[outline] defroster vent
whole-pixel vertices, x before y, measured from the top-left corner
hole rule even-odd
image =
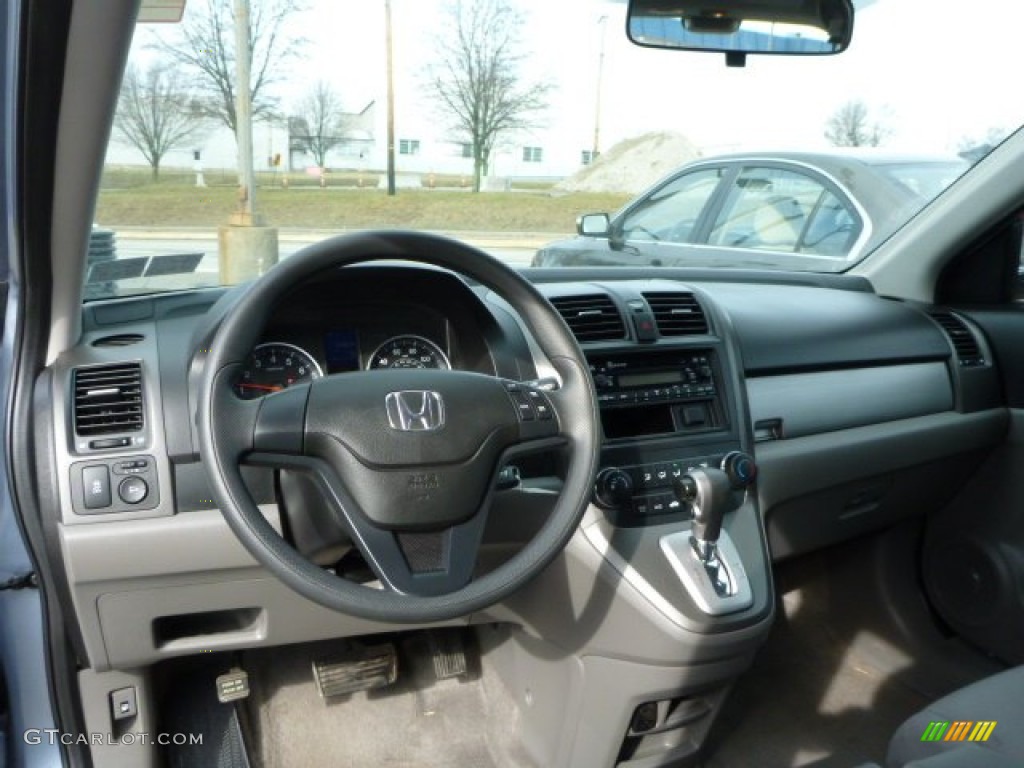
[[[955,349],[957,359],[961,367],[976,367],[985,365],[985,358],[973,333],[961,318],[950,312],[935,312],[930,315],[942,328],[950,339]]]
[[[559,297],[552,299],[552,303],[562,316],[580,343],[608,340],[619,340],[625,338],[626,330],[621,314],[609,296],[604,294],[592,294],[588,295]]]
[[[75,369],[73,376],[74,406],[74,427],[77,435],[86,436],[142,431],[144,423],[142,396],[142,379],[141,364],[134,362]]]
[[[702,308],[692,293],[686,292],[651,292],[642,294],[652,309],[660,335],[667,336],[699,335],[708,333],[707,319]]]

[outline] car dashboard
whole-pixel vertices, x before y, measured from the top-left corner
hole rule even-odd
[[[1008,424],[992,353],[972,322],[953,312],[880,298],[856,277],[711,271],[596,269],[526,271],[573,331],[588,362],[605,438],[591,504],[564,555],[530,585],[500,604],[447,624],[509,624],[523,627],[538,643],[574,650],[585,670],[535,670],[567,688],[601,679],[622,689],[621,711],[606,703],[586,716],[615,725],[672,669],[715,710],[770,628],[775,608],[772,564],[927,512],[956,491],[1005,433]],[[299,597],[261,568],[228,529],[215,503],[200,455],[196,431],[198,383],[214,332],[226,309],[247,294],[242,287],[94,302],[85,307],[83,340],[55,361],[37,383],[35,399],[50,434],[37,443],[54,536],[79,622],[77,650],[97,670],[128,670],[177,656],[394,631],[395,626],[338,614]],[[407,263],[362,265],[329,271],[299,286],[273,312],[235,387],[240,398],[256,398],[315,376],[360,376],[374,367],[450,367],[519,381],[548,382],[554,374],[521,320],[501,297],[448,271]],[[723,466],[739,457],[756,459],[757,479],[724,520],[736,588],[725,600],[690,586],[673,537],[690,527],[694,511],[675,492],[675,481],[694,468]],[[539,456],[504,468],[480,565],[502,561],[541,524],[558,493],[554,456]],[[265,517],[300,550],[326,567],[343,559],[345,536],[317,517],[314,493],[286,473],[253,467],[245,478]],[[290,510],[305,509],[298,524]]]

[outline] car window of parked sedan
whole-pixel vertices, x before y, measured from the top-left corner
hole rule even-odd
[[[762,250],[792,252],[799,251],[841,257],[853,241],[854,219],[833,193],[817,180],[798,172],[777,168],[748,167],[743,169],[734,179],[709,235],[709,244],[718,246]]]
[[[705,207],[715,191],[724,172],[723,168],[712,168],[699,170],[684,174],[666,184],[638,202],[623,218],[621,228],[621,237],[626,240],[652,241],[676,243],[690,242],[695,228]]]
[[[834,193],[824,189],[822,195],[805,229],[797,250],[803,253],[839,258],[843,258],[848,254],[861,230],[858,220],[848,207]]]

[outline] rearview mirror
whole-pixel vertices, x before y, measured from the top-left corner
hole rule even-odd
[[[587,237],[608,237],[610,230],[610,220],[608,214],[604,213],[597,213],[595,214],[584,214],[577,218],[577,231],[579,235]]]
[[[698,51],[724,52],[729,65],[743,66],[746,54],[818,55],[839,53],[848,47],[852,35],[854,11],[850,0],[629,0],[627,31],[631,41],[641,46]]]

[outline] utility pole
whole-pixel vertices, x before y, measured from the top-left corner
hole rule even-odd
[[[238,151],[239,191],[239,223],[247,226],[258,225],[258,216],[256,212],[256,188],[253,161],[253,136],[252,125],[250,39],[250,7],[249,0],[234,0],[236,81],[235,96],[236,118],[236,138]]]
[[[603,14],[597,22],[600,27],[600,42],[597,75],[595,106],[594,131],[591,158],[591,163],[595,162],[600,153],[600,125],[602,106],[603,77],[605,54],[606,31],[608,16]]]
[[[395,171],[395,144],[394,103],[392,25],[391,0],[385,0],[386,69],[387,133],[387,194],[392,197],[396,194]]]
[[[265,225],[257,212],[256,199],[257,190],[253,162],[253,143],[251,89],[250,7],[249,0],[234,0],[235,48],[235,99],[239,186],[238,206],[226,224],[218,228],[218,250],[219,280],[222,285],[230,285],[259,277],[278,262],[278,230]]]

